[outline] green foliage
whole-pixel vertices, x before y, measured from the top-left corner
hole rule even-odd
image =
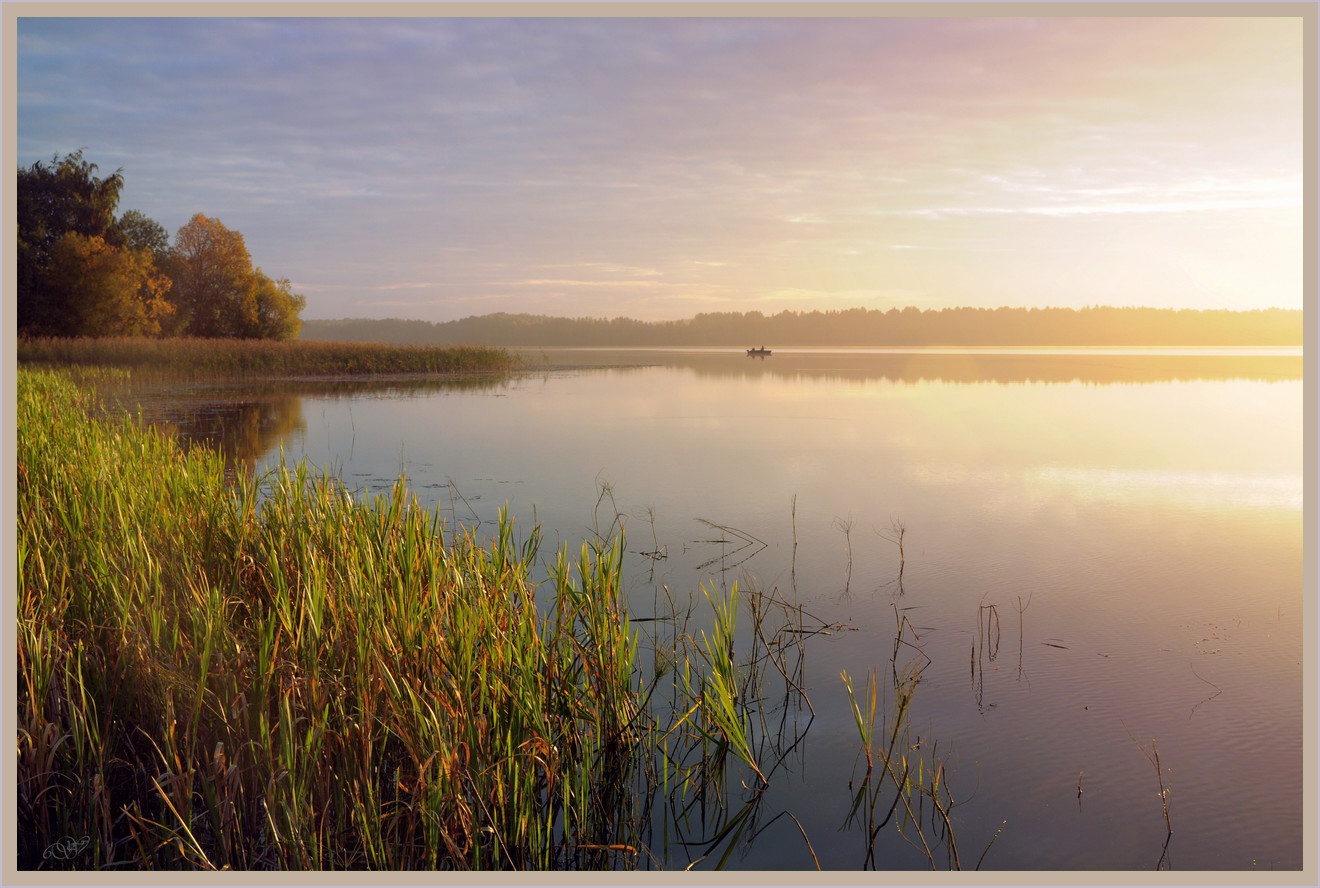
[[[249,332],[254,338],[288,341],[296,340],[302,323],[300,314],[306,303],[305,297],[292,291],[289,279],[273,281],[264,275],[260,269],[254,269],[254,285],[255,313]]]
[[[167,260],[169,253],[169,236],[164,227],[138,210],[128,210],[120,216],[117,225],[125,246],[134,250],[145,250],[151,253],[158,266]]]
[[[80,150],[62,158],[57,153],[49,163],[37,162],[27,169],[19,168],[17,178],[17,312],[19,333],[54,335],[74,335],[81,333],[73,309],[73,295],[49,278],[57,245],[68,233],[101,239],[110,247],[117,247],[117,235],[114,230],[114,210],[124,181],[120,171],[102,179],[96,176],[97,166],[85,160]]]

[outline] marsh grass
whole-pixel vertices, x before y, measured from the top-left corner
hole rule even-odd
[[[933,871],[941,863],[950,870],[963,868],[951,817],[955,802],[949,787],[947,757],[941,755],[936,741],[911,734],[911,706],[924,669],[930,662],[910,621],[895,605],[896,631],[888,678],[893,697],[883,709],[878,703],[879,669],[874,669],[867,675],[860,695],[846,670],[841,676],[866,764],[844,827],[859,826],[867,841],[863,868],[877,868],[876,840],[882,829],[894,822],[901,836],[922,854]],[[987,846],[986,852],[998,836],[998,831]]]
[[[537,609],[529,573],[540,543],[535,530],[519,544],[505,516],[488,542],[463,533],[445,546],[440,519],[410,500],[402,483],[368,503],[354,502],[336,482],[298,465],[259,479],[225,478],[221,458],[202,448],[181,454],[168,439],[121,420],[91,420],[85,394],[61,374],[24,371],[19,379],[18,865],[190,869],[568,868],[612,865],[630,844],[628,802],[618,797],[640,736],[633,659],[637,650],[620,601],[621,541],[557,558],[549,613]],[[67,837],[92,837],[81,857],[63,861],[45,851]]]
[[[702,587],[713,618],[711,631],[690,632],[686,625],[691,609],[679,620],[668,620],[673,635],[656,648],[670,651],[674,668],[668,709],[654,704],[657,725],[673,725],[653,742],[663,828],[671,846],[688,851],[690,868],[709,858],[719,870],[782,817],[792,822],[802,839],[805,859],[820,868],[810,837],[789,809],[773,812],[767,808],[768,791],[778,775],[802,763],[795,759],[815,714],[804,688],[804,640],[830,628],[773,589],[763,589],[747,574],[741,587],[736,582],[725,592]]]
[[[169,379],[254,379],[276,377],[328,377],[394,374],[440,374],[506,371],[516,368],[518,360],[503,349],[481,346],[405,346],[369,343],[306,341],[285,342],[261,340],[103,337],[99,338],[27,338],[16,343],[19,364],[51,366],[109,367],[133,370],[136,380]]]
[[[302,463],[257,475],[226,473],[223,457],[206,447],[188,448],[123,414],[93,410],[92,389],[128,370],[21,370],[18,378],[17,863],[19,868],[217,870],[628,869],[681,864],[723,867],[776,824],[801,837],[804,862],[820,867],[807,832],[791,811],[772,808],[770,785],[789,771],[804,771],[803,741],[816,713],[806,692],[805,641],[850,627],[828,624],[753,577],[682,600],[665,588],[652,616],[629,616],[623,594],[624,530],[610,487],[602,483],[592,535],[574,556],[564,547],[543,561],[539,527],[519,539],[506,513],[492,526],[459,524],[461,493],[450,482],[450,508],[421,508],[402,481],[367,501]],[[898,610],[892,676],[896,707],[883,737],[876,732],[875,675],[860,706],[844,676],[869,765],[848,822],[865,819],[871,867],[877,826],[898,815],[901,832],[933,862],[941,851],[957,867],[944,762],[908,738],[909,702],[925,662],[911,625]],[[718,531],[737,567],[763,542],[734,528],[704,522]],[[875,818],[886,782],[895,794],[886,819]]]
[[[715,625],[709,634],[689,629],[696,601],[657,617],[652,681],[646,686],[638,656],[640,637],[622,603],[622,526],[612,523],[572,556],[563,548],[548,563],[543,587],[530,579],[541,554],[538,528],[519,541],[504,513],[487,539],[415,503],[403,482],[365,502],[302,463],[257,475],[226,473],[223,458],[207,447],[188,448],[124,415],[92,411],[91,384],[120,378],[124,370],[24,370],[18,383],[18,867],[23,868],[384,870],[633,868],[653,863],[652,846],[690,842],[724,862],[766,824],[790,817],[810,850],[804,829],[787,811],[760,822],[767,784],[806,732],[801,720],[804,613],[773,590],[705,591]],[[750,630],[752,641],[742,658],[734,635]],[[667,811],[657,836],[651,810]]]

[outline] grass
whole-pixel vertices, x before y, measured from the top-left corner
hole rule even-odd
[[[225,471],[224,457],[206,447],[183,449],[171,438],[93,403],[94,389],[138,372],[78,366],[59,370],[23,368],[18,374],[17,865],[19,869],[312,870],[534,870],[632,868],[710,861],[720,868],[777,822],[791,821],[812,864],[821,866],[806,831],[790,810],[771,811],[771,783],[794,770],[815,711],[805,691],[804,640],[836,630],[750,578],[723,593],[704,588],[710,631],[690,629],[694,598],[647,617],[630,617],[623,603],[624,538],[618,516],[575,553],[555,552],[539,585],[531,577],[541,558],[539,527],[518,539],[506,513],[487,539],[418,505],[402,482],[365,503],[301,462],[259,476]],[[919,840],[930,860],[942,846],[956,865],[943,767],[912,770],[897,733],[905,703],[878,763],[902,797],[904,836]],[[898,664],[911,625],[899,620],[894,685],[910,696],[920,667]],[[874,678],[866,713],[853,704],[869,757],[875,723]],[[744,542],[734,554],[759,540],[713,524]],[[603,485],[597,511],[614,500]]]
[[[438,518],[409,500],[402,484],[368,504],[352,501],[335,482],[298,466],[258,479],[224,478],[222,459],[204,448],[181,454],[167,439],[128,422],[88,418],[85,393],[59,373],[23,371],[19,378],[18,703],[19,866],[239,869],[566,868],[603,865],[601,848],[621,844],[610,775],[627,765],[638,737],[632,662],[636,643],[619,603],[619,545],[559,555],[550,614],[538,610],[528,574],[540,541],[536,532],[517,544],[507,517],[485,545],[466,535],[445,546]],[[70,837],[92,839],[74,860],[46,853]]]
[[[457,526],[448,538],[438,510],[420,509],[402,484],[366,503],[351,498],[337,481],[299,464],[258,477],[224,472],[223,457],[204,447],[187,450],[123,414],[92,417],[91,386],[125,372],[21,370],[18,382],[18,868],[173,869],[565,869],[638,866],[650,848],[650,809],[660,791],[677,832],[706,834],[728,854],[754,818],[767,781],[756,760],[772,754],[761,682],[766,663],[800,653],[802,613],[779,602],[780,627],[766,619],[773,595],[749,593],[757,639],[749,669],[733,661],[739,593],[709,597],[718,628],[699,642],[685,630],[671,641],[669,662],[644,689],[636,633],[622,604],[623,533],[595,538],[572,559],[564,548],[552,559],[544,589],[529,579],[541,545],[537,528],[519,543],[506,515],[486,542]],[[758,774],[758,792],[733,813],[726,802],[737,767]],[[664,672],[676,691],[668,710],[647,705]],[[702,812],[722,810],[715,823],[689,815],[696,799]]]
[[[507,371],[517,366],[517,359],[504,349],[481,346],[405,346],[365,343],[307,341],[281,342],[268,340],[110,338],[48,339],[20,339],[16,347],[19,364],[58,366],[109,367],[131,369],[138,380],[150,377],[190,379],[352,376],[392,374],[441,374]]]

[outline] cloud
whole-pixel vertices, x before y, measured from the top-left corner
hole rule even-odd
[[[327,313],[346,310],[351,294],[443,286],[430,318],[506,280],[511,303],[553,286],[596,307],[606,298],[673,297],[718,285],[726,298],[751,300],[792,280],[832,276],[840,293],[862,292],[853,277],[900,273],[880,266],[837,274],[828,263],[921,253],[945,257],[913,291],[944,291],[966,303],[980,297],[947,277],[966,257],[990,254],[984,234],[967,232],[957,255],[927,239],[932,225],[952,220],[1066,216],[1119,221],[1205,212],[1296,213],[1302,160],[1300,26],[1283,19],[1219,18],[799,18],[22,18],[18,28],[18,161],[22,165],[82,147],[103,172],[125,168],[121,209],[139,208],[173,232],[199,210],[242,232],[256,261],[275,274],[305,281]],[[800,299],[827,298],[819,286],[802,286]],[[1292,261],[1278,252],[1259,262]],[[1196,261],[1222,261],[1210,250]]]
[[[957,216],[1031,215],[1054,216],[1129,214],[1142,214],[1223,212],[1240,210],[1301,208],[1302,203],[1300,194],[1295,197],[1169,201],[1113,201],[1101,203],[1077,203],[1050,205],[1027,205],[1015,207],[997,206],[963,206],[931,207],[907,210],[877,211],[881,214],[939,218]]]
[[[672,286],[657,281],[629,279],[615,280],[548,279],[530,279],[518,281],[508,282],[514,286],[537,287],[594,288],[598,287],[617,288],[653,288],[667,286]]]

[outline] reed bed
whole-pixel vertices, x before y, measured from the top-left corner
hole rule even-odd
[[[31,338],[19,340],[16,353],[20,364],[127,368],[133,370],[136,378],[224,379],[249,379],[273,377],[346,376],[398,374],[445,374],[507,371],[517,366],[517,359],[506,350],[482,346],[404,346],[370,343],[260,340],[111,337],[103,338]]]
[[[723,592],[703,587],[710,631],[689,629],[697,598],[680,607],[667,590],[650,617],[630,617],[622,601],[623,534],[618,517],[571,558],[567,547],[554,554],[537,584],[541,537],[535,526],[519,541],[506,513],[486,540],[416,504],[403,482],[365,502],[303,463],[257,476],[225,471],[224,457],[207,448],[182,448],[170,437],[96,405],[93,392],[137,371],[76,367],[18,372],[17,859],[19,869],[348,870],[627,869],[708,861],[721,868],[778,821],[800,833],[804,862],[821,867],[807,832],[790,810],[772,810],[771,782],[797,769],[815,710],[805,691],[805,640],[847,628],[817,619],[777,590],[760,588],[750,576]],[[866,866],[876,866],[877,830],[900,809],[900,831],[933,862],[940,851],[958,868],[943,761],[907,750],[907,707],[924,659],[901,618],[894,644],[895,711],[887,739],[876,737],[874,676],[860,703],[846,674],[843,679],[866,753],[867,772],[845,825],[866,833]],[[896,796],[880,818],[886,781]]]
[[[222,458],[202,448],[180,453],[168,439],[120,420],[93,420],[85,413],[87,394],[59,373],[24,371],[19,374],[18,439],[18,867],[245,869],[567,868],[610,865],[620,841],[615,777],[636,751],[635,644],[620,602],[620,545],[583,549],[578,559],[558,558],[549,613],[537,609],[529,576],[540,537],[516,543],[507,517],[485,544],[463,534],[445,546],[440,519],[408,499],[403,484],[367,504],[350,499],[336,482],[298,466],[259,480],[224,476]]]

